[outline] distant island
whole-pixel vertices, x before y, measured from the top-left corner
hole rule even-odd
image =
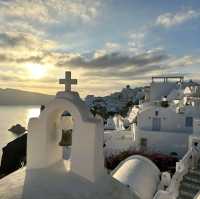
[[[25,91],[14,89],[7,88],[5,89],[1,89],[0,87],[0,105],[37,105],[46,104],[50,102],[54,97],[53,95],[49,95],[38,93],[33,92]]]

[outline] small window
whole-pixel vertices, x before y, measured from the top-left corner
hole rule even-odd
[[[147,149],[147,139],[145,138],[141,138],[140,141],[140,150],[142,151],[146,151]]]
[[[159,115],[159,111],[155,111],[155,116],[158,116]]]
[[[185,120],[185,126],[188,127],[193,127],[193,117],[186,117]]]

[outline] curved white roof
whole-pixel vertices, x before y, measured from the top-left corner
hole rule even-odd
[[[160,172],[156,165],[151,161],[143,156],[136,155],[130,157],[124,161],[114,170],[112,174],[113,178],[128,186],[129,186],[133,193],[135,193],[139,198],[144,199],[152,199],[154,195],[157,190],[157,187],[160,181]]]

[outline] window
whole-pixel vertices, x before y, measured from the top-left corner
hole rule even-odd
[[[147,149],[147,139],[145,138],[141,138],[140,141],[140,150],[142,151],[146,151]]]
[[[188,127],[193,127],[193,117],[186,117],[185,120],[185,126]]]
[[[155,111],[155,116],[158,116],[159,115],[159,111]]]

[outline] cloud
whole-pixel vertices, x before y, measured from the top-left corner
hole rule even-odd
[[[0,47],[13,47],[11,48],[20,47],[35,48],[39,48],[44,47],[49,48],[54,47],[56,46],[54,41],[48,40],[44,38],[42,38],[36,35],[30,33],[14,32],[10,32],[7,31],[0,33],[0,42],[1,46]]]
[[[182,24],[186,22],[195,18],[198,18],[200,16],[200,12],[198,9],[198,11],[190,9],[191,10],[182,11],[175,13],[165,13],[159,16],[158,17],[156,21],[156,25],[163,26],[161,27],[169,28],[177,25]]]
[[[142,53],[140,52],[144,51],[144,44],[145,36],[146,36],[144,32],[132,32],[131,34],[130,32],[128,45],[130,50],[131,51],[135,53]],[[146,31],[147,33],[147,30]]]
[[[8,76],[0,75],[0,80],[21,82],[23,81],[30,82],[31,78],[27,71],[25,66],[30,63],[37,63],[45,66],[48,64],[57,66],[51,73],[48,69],[48,75],[41,79],[40,82],[48,83],[55,83],[55,74],[60,70],[73,70],[76,74],[80,73],[80,77],[83,81],[84,78],[84,86],[88,82],[97,77],[101,79],[101,78],[110,79],[120,79],[129,80],[134,77],[139,76],[137,78],[143,79],[141,76],[145,74],[155,72],[160,70],[159,64],[160,64],[168,59],[168,55],[161,51],[156,51],[152,50],[145,53],[137,54],[119,51],[113,52],[108,52],[100,56],[96,56],[96,52],[90,53],[90,57],[75,53],[61,52],[53,52],[43,51],[43,53],[34,56],[20,57],[10,56],[0,53],[0,58],[2,61],[0,65],[2,70],[2,66],[4,65],[4,71],[10,72]],[[118,45],[110,44],[108,46],[115,49]],[[18,67],[20,63],[21,68]]]
[[[25,45],[28,41],[29,40],[25,37],[24,36],[11,33],[0,33],[0,45],[4,47],[13,47],[21,45]]]
[[[184,67],[193,65],[200,64],[200,60],[199,56],[196,56],[186,55],[181,57],[175,58],[174,57],[168,65],[170,67]]]
[[[150,65],[143,67],[139,68],[124,70],[112,70],[102,71],[104,70],[96,71],[89,71],[85,73],[86,76],[102,78],[106,78],[114,80],[116,79],[121,80],[129,80],[127,81],[134,80],[147,80],[147,75],[150,79],[152,73],[158,73],[162,71],[163,71],[164,67],[163,69],[160,65]]]
[[[99,57],[93,57],[89,60],[80,55],[77,55],[72,58],[70,55],[67,60],[63,61],[59,60],[57,64],[58,67],[70,67],[71,69],[84,68],[84,77],[89,77],[95,79],[108,79],[112,81],[119,80],[129,80],[127,81],[139,80],[144,82],[149,79],[153,75],[160,75],[164,73],[170,74],[174,71],[180,70],[180,68],[188,69],[188,70],[196,64],[196,65],[200,63],[200,60],[198,56],[187,55],[178,57],[173,56],[168,54],[162,50],[157,49],[153,49],[146,52],[147,53],[142,53],[133,55],[128,53],[116,52],[105,54]]]
[[[56,81],[55,74],[58,75],[60,70],[73,70],[76,74],[80,73],[80,79],[84,81],[84,86],[93,79],[99,79],[98,85],[100,85],[100,81],[108,79],[113,83],[119,80],[126,81],[131,81],[136,80],[142,82],[144,82],[153,75],[158,75],[182,67],[189,67],[200,62],[199,58],[196,56],[187,55],[180,57],[176,57],[168,54],[162,49],[158,48],[146,50],[144,49],[140,52],[135,53],[130,50],[125,50],[122,46],[117,43],[109,42],[105,43],[104,48],[95,51],[91,53],[84,54],[60,51],[54,51],[54,45],[48,44],[49,48],[43,45],[45,42],[38,36],[33,36],[33,34],[27,34],[15,32],[15,33],[6,32],[0,34],[0,41],[3,41],[9,53],[4,52],[5,47],[0,48],[0,57],[1,61],[0,66],[2,71],[8,71],[9,75],[0,75],[0,79],[5,81],[28,82],[36,83],[32,80],[25,67],[27,64],[36,63],[40,64],[45,67],[48,65],[55,66],[53,71],[48,69],[48,75],[41,79],[40,78],[40,83],[49,83],[53,85]],[[16,50],[24,47],[24,52]],[[29,46],[25,46],[28,42]],[[37,51],[33,51],[36,47]]]
[[[57,43],[51,40],[46,39],[39,36],[31,33],[17,32],[18,31],[11,32],[6,31],[1,33],[0,34],[0,53],[1,63],[5,62],[8,63],[8,62],[12,63],[35,62],[41,62],[44,57],[47,56],[48,52],[52,50],[57,47]]]
[[[55,91],[60,87],[57,83],[57,78],[61,75],[61,71],[69,70],[73,71],[73,76],[79,79],[79,92],[84,95],[90,92],[101,95],[107,93],[109,93],[122,87],[128,83],[136,86],[143,84],[148,83],[153,75],[160,75],[164,73],[169,73],[182,67],[190,69],[195,64],[200,63],[198,56],[185,55],[181,57],[177,57],[167,54],[165,51],[152,49],[145,52],[147,53],[134,54],[130,52],[119,51],[115,52],[109,52],[98,57],[95,57],[96,52],[90,53],[90,56],[85,56],[85,54],[62,52],[51,52],[45,51],[41,54],[37,56],[18,57],[8,57],[4,54],[0,54],[0,58],[2,61],[0,64],[1,71],[5,71],[0,74],[0,82],[7,85],[12,84],[23,87],[24,84],[29,85],[30,90],[40,88],[44,91],[48,92],[48,87]],[[48,74],[39,80],[34,80],[25,66],[35,62],[46,68]],[[52,65],[49,69],[47,64]]]
[[[148,81],[152,76],[157,75],[167,74],[171,74],[178,70],[181,72],[179,73],[184,75],[181,71],[182,68],[187,69],[187,71],[190,71],[193,66],[200,63],[200,59],[198,57],[194,56],[187,55],[182,57],[173,57],[168,55],[166,59],[161,60],[154,64],[150,62],[140,66],[141,67],[126,67],[126,65],[124,65],[121,69],[119,68],[115,70],[111,68],[110,68],[106,70],[89,70],[84,74],[87,76],[92,78],[101,79],[106,79],[106,78],[111,80],[118,80],[123,81],[121,80],[133,81],[138,80],[141,82],[139,83],[144,83]]]
[[[17,79],[18,82],[22,80],[19,78],[17,77],[19,76],[12,76],[12,77],[6,74],[7,75],[4,74],[2,75],[0,75],[0,80],[7,81],[7,82],[10,81],[16,81]]]
[[[64,14],[68,13],[73,16],[76,17],[78,17],[85,22],[92,21],[90,20],[95,19],[98,14],[98,10],[100,6],[100,1],[96,1],[88,0],[84,1],[80,0],[76,1],[69,1],[69,3],[65,2],[67,1],[60,0],[60,4],[58,4],[56,0],[55,0],[49,4],[53,4],[51,3],[55,4],[56,3],[58,7],[57,8],[61,13],[61,15]]]
[[[14,0],[12,1],[0,1],[0,15],[5,19],[27,21],[33,23],[37,22],[42,23],[59,23],[60,19],[71,20],[74,18],[80,19],[83,22],[88,22],[96,18],[98,14],[99,9],[101,5],[101,1],[86,0],[86,1],[79,0],[73,1],[75,0],[50,0],[46,1],[40,0],[31,0],[33,1],[26,0],[20,1],[22,0]]]
[[[112,53],[123,49],[120,48],[122,48],[120,44],[112,42],[106,42],[103,48],[101,49],[97,49],[94,54],[94,58],[96,58],[104,56],[104,55]]]
[[[134,67],[144,67],[142,66],[160,62],[168,58],[168,56],[159,52],[153,53],[155,52],[149,53],[150,52],[135,55],[119,52],[111,52],[113,53],[104,54],[101,56],[94,56],[90,59],[87,59],[80,55],[70,58],[69,57],[65,60],[61,60],[57,62],[57,66],[62,67],[69,66],[77,68],[81,68],[98,69],[108,69],[106,68],[118,69],[124,66],[127,67],[133,66]]]
[[[41,0],[37,0],[30,1],[26,0],[2,1],[0,0],[0,21],[7,23],[0,23],[0,66],[2,73],[0,73],[0,83],[3,85],[17,87],[37,88],[46,89],[49,93],[48,88],[54,88],[55,91],[58,86],[57,79],[64,70],[71,70],[80,83],[79,87],[81,94],[90,91],[101,94],[108,90],[110,92],[121,87],[129,81],[131,84],[136,82],[144,83],[153,75],[160,74],[182,66],[189,66],[200,62],[193,56],[188,55],[181,57],[174,57],[159,48],[147,49],[147,42],[149,42],[148,34],[147,30],[143,31],[134,31],[128,35],[128,39],[127,44],[112,42],[116,40],[106,42],[103,47],[92,52],[83,53],[75,51],[77,49],[66,50],[66,46],[70,45],[65,40],[68,37],[64,28],[62,34],[66,37],[65,39],[56,38],[61,35],[51,35],[51,31],[48,29],[51,24],[52,28],[61,27],[56,23],[62,23],[62,26],[66,24],[76,24],[76,28],[80,23],[89,23],[95,20],[99,14],[102,1],[85,0],[83,5],[82,0],[71,1],[57,0],[58,1],[51,0],[45,1]],[[43,78],[36,80],[32,76],[27,66],[34,66],[34,62],[45,68],[48,72]],[[72,41],[79,43],[81,39]],[[61,41],[64,48],[61,47],[60,42]]]
[[[134,54],[131,52],[125,51],[109,52],[100,56],[91,56],[90,60],[82,55],[77,55],[73,57],[72,55],[65,59],[65,56],[56,63],[57,67],[62,68],[70,68],[71,70],[78,69],[83,69],[83,73],[81,78],[85,79],[85,83],[95,79],[98,80],[98,84],[103,81],[105,83],[106,80],[109,80],[112,85],[116,85],[116,81],[120,80],[120,84],[123,85],[123,81],[128,81],[132,82],[136,80],[144,82],[149,79],[150,79],[151,75],[159,74],[166,69],[165,64],[171,57],[162,50],[153,49],[142,53]],[[95,52],[92,54],[94,55],[97,53]],[[95,83],[90,83],[93,85]]]
[[[111,50],[111,51],[115,50],[115,51],[120,49],[120,44],[111,42],[107,42],[105,45],[105,47],[107,50]]]

